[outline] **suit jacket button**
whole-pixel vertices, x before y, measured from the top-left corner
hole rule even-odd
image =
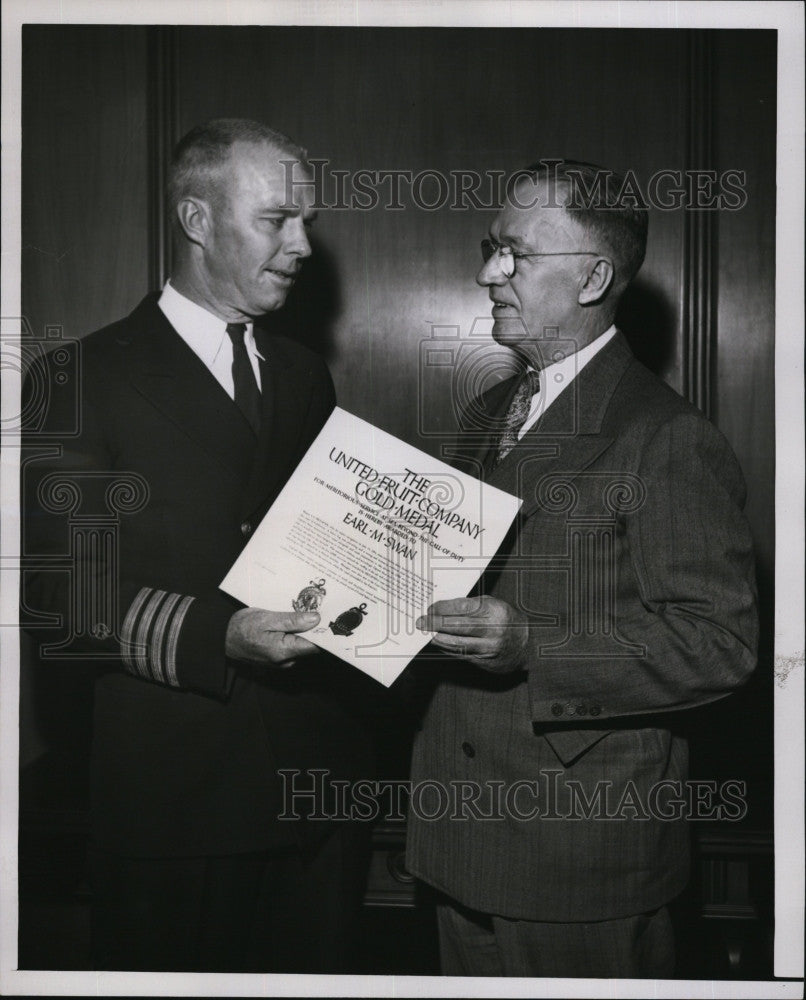
[[[244,521],[240,526],[240,530],[243,536],[248,536],[252,530],[252,526],[250,522]]]
[[[583,705],[576,705],[576,714],[579,716],[583,716],[587,714],[587,707]]]
[[[464,741],[462,744],[462,750],[466,757],[470,758],[474,757],[476,752],[474,747],[469,741]]]
[[[557,716],[557,717],[562,715],[564,711],[563,705],[556,703],[551,706],[552,715]]]
[[[595,705],[590,707],[590,716],[599,716],[601,712],[601,706]]]

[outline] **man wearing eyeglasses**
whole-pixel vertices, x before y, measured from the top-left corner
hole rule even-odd
[[[473,596],[436,602],[419,625],[437,633],[432,643],[447,659],[418,664],[435,685],[412,756],[412,783],[437,782],[444,810],[421,795],[409,818],[408,869],[439,891],[437,911],[443,972],[454,975],[668,977],[674,974],[674,947],[668,905],[689,878],[689,818],[705,818],[687,783],[686,710],[722,697],[744,682],[755,667],[757,622],[752,542],[742,511],[745,490],[740,470],[727,442],[702,414],[639,364],[614,324],[618,302],[644,260],[648,214],[621,196],[622,178],[587,164],[547,161],[519,173],[482,246],[484,264],[477,278],[492,300],[493,338],[518,356],[523,372],[476,399],[472,412],[491,415],[485,429],[468,423],[459,455],[466,469],[523,500],[519,520]]]

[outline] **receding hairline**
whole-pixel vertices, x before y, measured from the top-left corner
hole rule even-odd
[[[259,121],[235,118],[218,118],[194,127],[180,139],[173,151],[168,172],[166,208],[173,224],[179,203],[186,198],[198,197],[217,205],[227,196],[231,186],[227,181],[227,173],[232,177],[234,161],[248,156],[255,151],[267,151],[275,163],[285,161],[302,165],[303,177],[309,169],[307,151],[287,135]],[[300,167],[285,167],[294,171],[294,176],[300,176]]]
[[[306,173],[311,173],[312,169],[307,159],[307,151],[300,147],[288,146],[274,142],[268,139],[257,139],[246,138],[234,140],[227,149],[223,158],[217,163],[205,165],[203,168],[206,172],[224,174],[240,154],[248,154],[252,152],[266,152],[272,154],[271,159],[279,166],[288,165],[292,170],[296,164]]]
[[[264,151],[272,155],[272,159],[282,170],[293,171],[291,176],[298,180],[302,177],[307,179],[313,175],[313,169],[307,158],[307,151],[292,141],[277,140],[272,137],[246,136],[234,138],[220,154],[216,162],[197,162],[189,169],[178,171],[170,210],[184,198],[195,196],[210,201],[215,207],[228,198],[232,190],[233,166],[240,156],[248,157],[250,153]]]

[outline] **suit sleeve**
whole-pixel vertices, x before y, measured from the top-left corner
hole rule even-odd
[[[611,626],[624,655],[597,655],[596,638],[590,637],[590,648],[567,657],[541,655],[536,629],[530,637],[530,691],[534,721],[585,725],[583,718],[569,718],[564,706],[582,706],[582,715],[606,718],[687,709],[723,697],[746,681],[755,666],[758,631],[752,540],[743,514],[744,484],[739,466],[725,440],[711,424],[697,415],[683,414],[663,424],[644,448],[639,474],[647,495],[636,511],[622,515],[618,531],[614,610]]]

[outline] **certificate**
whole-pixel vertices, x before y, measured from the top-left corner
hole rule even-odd
[[[221,588],[247,605],[276,610],[318,611],[322,619],[317,627],[302,634],[309,640],[355,666],[388,687],[431,638],[414,624],[433,601],[468,595],[500,545],[520,507],[522,501],[457,470],[342,409],[336,408],[221,584]]]

